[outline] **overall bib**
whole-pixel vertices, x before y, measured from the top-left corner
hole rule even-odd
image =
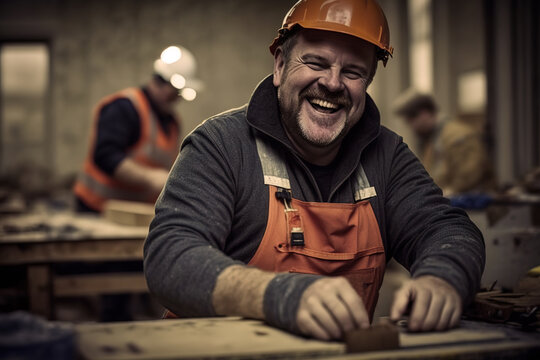
[[[344,276],[361,297],[371,320],[373,315],[384,274],[386,262],[384,248],[377,221],[371,205],[368,199],[377,195],[375,188],[370,186],[361,164],[353,176],[355,177],[354,194],[355,203],[336,203],[304,202],[293,197],[285,161],[283,155],[266,144],[261,138],[257,138],[257,148],[263,171],[265,184],[269,189],[269,205],[267,225],[263,238],[255,254],[248,265],[267,271],[314,274],[330,276]],[[175,318],[174,314],[168,311],[164,317]]]

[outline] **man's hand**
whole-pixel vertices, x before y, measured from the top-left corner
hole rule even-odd
[[[408,322],[410,330],[415,331],[445,330],[457,326],[459,322],[462,311],[462,304],[461,299],[454,287],[444,280],[434,276],[427,275],[410,280],[401,287],[396,293],[394,297],[394,302],[391,311],[391,320],[399,320],[406,312],[410,303],[411,305],[411,311]]]
[[[126,158],[116,167],[114,174],[114,178],[130,185],[142,187],[148,190],[151,195],[157,197],[160,193],[165,184],[168,177],[168,171],[160,168],[153,168],[136,163],[132,158]]]
[[[324,278],[316,281],[307,288],[302,295],[297,315],[297,324],[300,330],[303,334],[323,340],[340,339],[345,332],[358,328],[366,328],[370,326],[369,318],[362,300],[346,279],[342,277],[334,277],[332,278]]]
[[[150,169],[147,171],[148,181],[151,190],[153,194],[158,195],[160,194],[168,178],[169,172],[165,170],[161,169]]]

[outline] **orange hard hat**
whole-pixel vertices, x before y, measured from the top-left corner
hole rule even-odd
[[[393,49],[390,45],[390,34],[388,24],[385,15],[378,3],[374,0],[300,0],[291,8],[285,17],[282,26],[278,31],[278,35],[270,46],[270,51],[273,55],[277,48],[284,40],[293,28],[297,27],[330,31],[352,35],[376,45],[379,49],[378,58],[386,65],[387,59],[393,54]]]

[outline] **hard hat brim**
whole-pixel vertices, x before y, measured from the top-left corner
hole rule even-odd
[[[280,29],[279,34],[273,41],[269,47],[270,52],[274,55],[277,49],[287,37],[287,34],[294,30],[301,29],[310,29],[326,31],[349,35],[368,42],[385,52],[387,56],[392,57],[393,51],[393,47],[386,47],[377,40],[372,38],[367,34],[361,36],[357,33],[350,32],[350,27],[334,23],[330,25],[326,22],[320,21],[303,21],[292,25],[292,26]]]

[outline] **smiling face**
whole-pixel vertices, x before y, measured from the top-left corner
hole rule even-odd
[[[325,31],[305,29],[298,34],[295,43],[286,60],[281,49],[276,50],[274,69],[274,84],[278,89],[278,97],[282,120],[287,134],[296,147],[302,149],[331,147],[339,143],[352,127],[360,120],[365,108],[366,90],[375,70],[375,46],[360,39],[348,35]]]

